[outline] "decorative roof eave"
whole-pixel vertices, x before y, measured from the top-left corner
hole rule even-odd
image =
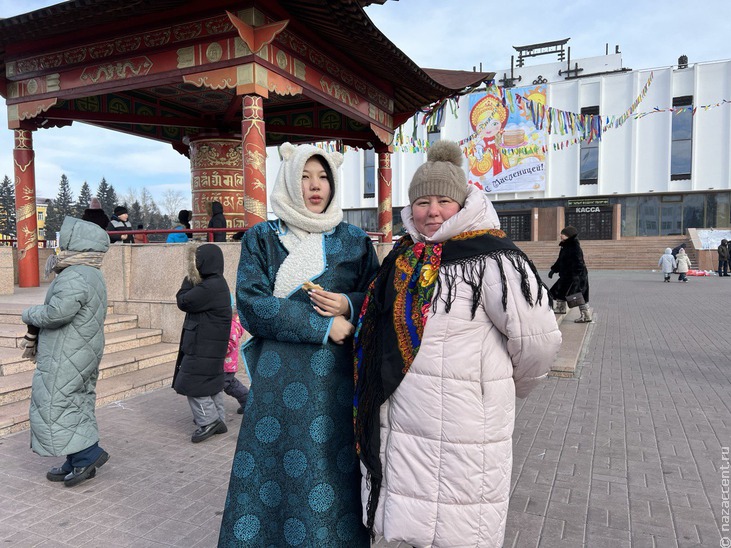
[[[332,0],[280,0],[280,4],[316,34],[327,36],[327,40],[338,49],[345,52],[358,63],[383,80],[391,82],[394,87],[395,110],[393,116],[401,118],[410,116],[419,109],[441,99],[459,94],[464,88],[476,85],[483,81],[492,77],[492,73],[468,73],[474,75],[473,81],[463,80],[468,84],[450,87],[449,82],[437,80],[419,66],[391,42],[373,23],[359,4],[345,0],[340,1],[341,6],[335,9]],[[456,71],[461,74],[469,71]],[[353,44],[357,44],[358,48],[353,48]]]
[[[483,72],[456,70],[425,68],[423,70],[435,81],[448,88],[462,90],[466,90],[475,87],[482,83],[494,79],[495,72]]]
[[[422,69],[393,44],[372,22],[362,7],[372,3],[382,3],[388,0],[278,0],[279,4],[320,37],[382,81],[393,85],[394,118],[406,119],[419,109],[448,97],[453,96],[492,77],[493,73]],[[107,24],[133,16],[139,18],[158,12],[178,8],[189,11],[190,0],[139,0],[121,3],[117,0],[71,0],[11,18],[0,20],[0,93],[3,93],[5,46],[12,43],[47,40],[66,33]],[[214,9],[231,4],[231,0],[209,0],[205,7]]]
[[[187,0],[136,0],[132,2],[120,2],[116,0],[70,0],[9,18],[0,19],[0,48],[9,44],[30,40],[39,40],[72,31],[77,31],[133,17],[138,17],[156,12],[162,12],[185,5]]]

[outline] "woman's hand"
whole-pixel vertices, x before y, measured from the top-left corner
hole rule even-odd
[[[340,345],[344,344],[345,340],[353,334],[355,329],[351,323],[342,316],[339,315],[334,318],[329,335],[330,340],[334,343]]]
[[[307,292],[315,309],[319,314],[326,317],[339,316],[350,316],[350,306],[347,298],[343,295],[338,293],[334,293],[318,289]]]

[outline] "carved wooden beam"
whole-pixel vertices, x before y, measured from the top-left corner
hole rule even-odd
[[[254,54],[258,53],[263,47],[271,43],[278,34],[282,32],[290,20],[281,21],[261,26],[254,27],[246,23],[227,10],[226,12],[231,22],[237,30],[240,37]]]

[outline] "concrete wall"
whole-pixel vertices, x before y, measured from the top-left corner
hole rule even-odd
[[[164,244],[126,245],[116,244],[111,246],[104,259],[102,272],[106,280],[109,304],[113,306],[115,313],[138,315],[140,328],[163,328],[163,342],[178,342],[184,315],[177,307],[175,296],[187,272],[188,245],[180,244]],[[224,254],[225,276],[231,291],[235,291],[236,278],[240,254],[240,243],[232,242],[215,244],[220,246]],[[377,255],[382,260],[391,248],[391,244],[376,244]]]
[[[45,264],[49,255],[55,253],[55,250],[51,248],[38,248],[39,256],[39,276],[41,283],[48,281],[44,277]],[[12,248],[13,252],[14,285],[18,284],[18,248]]]
[[[731,229],[722,228],[715,230],[690,228],[688,231],[688,235],[695,250],[698,258],[698,268],[702,270],[711,270],[716,271],[718,268],[718,253],[717,249],[721,239],[731,239]]]
[[[0,248],[0,295],[9,295],[14,293],[14,272],[15,274],[13,248],[4,246]]]
[[[178,342],[184,315],[177,307],[175,296],[187,272],[188,244],[151,244],[131,245],[113,244],[105,256],[102,269],[107,285],[108,301],[114,308],[115,313],[139,315],[139,328],[163,328],[163,342]],[[240,253],[240,242],[218,243],[224,253],[225,269],[224,274],[231,291],[235,290],[236,275]]]

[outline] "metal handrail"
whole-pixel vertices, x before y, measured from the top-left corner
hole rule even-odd
[[[205,233],[207,241],[212,242],[214,233],[234,233],[245,232],[247,228],[230,228],[208,228],[186,229],[177,228],[165,229],[141,229],[119,230],[106,231],[110,235],[119,235],[123,234],[140,235],[146,239],[147,235],[161,234],[182,233],[190,234]],[[165,242],[151,242],[145,241],[137,242],[134,243],[167,243]]]

